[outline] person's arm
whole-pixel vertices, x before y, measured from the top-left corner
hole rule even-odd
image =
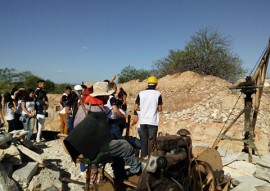
[[[158,107],[157,108],[158,112],[161,112],[162,111],[162,107],[163,101],[162,102],[162,97],[160,94],[158,101]]]
[[[158,112],[162,112],[162,105],[158,105],[158,109],[157,107]]]
[[[122,100],[123,104],[126,104],[126,100],[127,96],[126,94],[123,94],[123,102]]]
[[[71,107],[66,105],[65,108],[66,115],[67,114],[72,114]]]
[[[140,111],[140,99],[139,95],[138,95],[135,101],[134,110],[136,111]]]
[[[115,105],[113,105],[112,108],[113,112],[119,117],[121,118],[125,118],[128,116],[123,114],[119,111],[119,108]]]
[[[13,100],[12,105],[12,107],[11,108],[14,113],[18,110],[17,109],[15,102]]]
[[[134,108],[135,111],[140,111],[140,109],[139,105],[135,103]]]
[[[109,83],[115,82],[114,81],[116,78],[116,76],[112,76],[111,81],[110,79]]]
[[[130,126],[134,126],[138,121],[139,117],[138,119],[138,115],[134,115],[133,114],[132,118],[131,122],[132,121],[130,125]]]
[[[4,114],[3,113],[3,109],[1,103],[0,104],[0,115],[1,123],[5,124]]]

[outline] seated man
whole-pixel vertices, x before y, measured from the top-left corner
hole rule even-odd
[[[107,82],[96,82],[93,87],[93,93],[89,95],[92,96],[92,103],[89,109],[89,113],[74,129],[67,137],[64,141],[64,145],[71,156],[74,163],[81,153],[87,159],[94,160],[100,152],[109,152],[112,158],[122,158],[124,162],[130,166],[130,168],[126,175],[138,174],[141,170],[141,165],[140,161],[135,158],[134,151],[133,147],[125,140],[113,140],[107,121],[107,117],[105,112],[104,103],[107,103],[109,96],[114,90],[109,90]],[[118,169],[114,167],[114,173]],[[99,103],[102,101],[102,104]],[[114,166],[115,164],[111,165]]]

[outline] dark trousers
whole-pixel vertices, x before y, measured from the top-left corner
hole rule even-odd
[[[151,140],[154,146],[155,144],[156,146],[156,140],[157,136],[158,126],[145,124],[141,124],[140,126],[141,134],[141,139],[142,143],[141,150],[141,157],[145,157],[149,154],[148,151],[148,140]]]
[[[10,132],[14,130],[16,130],[15,121],[15,119],[11,119],[13,120],[7,120],[8,124],[8,132]]]
[[[23,129],[23,124],[19,119],[21,116],[21,114],[19,114],[15,113],[15,130],[19,130]]]

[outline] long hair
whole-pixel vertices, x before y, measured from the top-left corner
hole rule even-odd
[[[10,93],[8,92],[7,91],[4,95],[4,104],[12,102],[13,100]]]
[[[29,95],[31,94],[29,93],[34,93],[35,92],[33,88],[32,90],[31,88],[27,90],[24,95],[26,101],[27,100],[31,100],[35,98],[31,98]]]

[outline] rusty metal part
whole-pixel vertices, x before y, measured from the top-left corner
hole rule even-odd
[[[199,147],[194,147],[192,150],[192,152],[193,156],[196,161],[202,161],[209,164],[214,171],[217,170],[222,170],[222,166],[223,168],[221,157],[219,153],[216,149],[211,148]]]
[[[178,130],[176,134],[182,136],[190,136],[191,134],[188,130],[184,129],[179,129],[181,130]]]
[[[169,168],[181,161],[182,161],[187,158],[187,153],[185,152],[181,152],[177,154],[166,153],[166,155],[164,156],[159,157],[156,162],[157,162],[157,167],[160,169],[164,169]]]

